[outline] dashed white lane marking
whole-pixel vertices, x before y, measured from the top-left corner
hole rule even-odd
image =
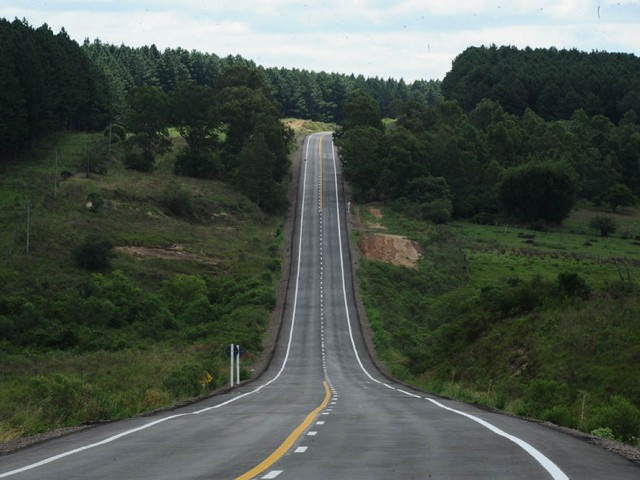
[[[324,425],[325,423],[325,421],[318,421],[317,420],[316,425]]]
[[[304,453],[309,448],[306,446],[300,446],[296,448],[294,452],[297,453]]]
[[[306,434],[309,436],[315,436],[317,435],[317,431],[310,431]]]
[[[281,470],[274,470],[272,471],[260,478],[263,479],[273,479],[279,476],[283,471]]]

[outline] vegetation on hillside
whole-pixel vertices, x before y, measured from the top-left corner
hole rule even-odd
[[[219,181],[176,177],[171,166],[185,145],[181,138],[173,136],[174,152],[160,156],[153,175],[124,168],[122,145],[114,145],[109,158],[106,138],[100,134],[68,134],[49,137],[20,162],[8,164],[0,181],[0,220],[6,227],[0,237],[2,259],[0,271],[0,440],[65,426],[129,416],[207,392],[228,382],[225,346],[232,342],[241,344],[247,352],[244,362],[254,361],[262,350],[262,337],[275,302],[275,290],[280,274],[282,238],[282,217],[265,214],[247,198]],[[102,165],[100,174],[85,170],[86,163]],[[214,378],[208,384],[207,372]]]
[[[46,24],[34,30],[25,22],[17,20],[11,22],[0,18],[0,103],[0,159],[9,157],[15,159],[35,141],[45,135],[63,129],[103,129],[113,113],[109,95],[108,82],[96,64],[89,59],[63,29],[55,35]]]
[[[628,111],[640,112],[640,79],[638,75],[640,60],[636,55],[595,51],[589,53],[576,50],[558,50],[554,48],[520,49],[513,47],[492,45],[488,47],[470,47],[457,56],[442,83],[443,96],[449,100],[456,100],[465,111],[471,111],[482,99],[489,99],[500,104],[506,112],[521,117],[529,108],[546,120],[570,119],[576,110],[583,109],[588,117],[603,115],[615,124],[619,123]]]
[[[618,207],[635,205],[640,194],[640,126],[636,112],[631,109],[617,125],[601,114],[590,117],[581,109],[575,111],[569,120],[546,120],[529,108],[520,116],[507,113],[499,103],[484,98],[470,112],[465,112],[456,101],[446,100],[433,105],[404,104],[396,121],[383,126],[379,107],[373,98],[357,91],[345,104],[346,120],[335,136],[343,158],[345,176],[358,200],[383,201],[411,216],[442,223],[451,218],[473,218],[482,223],[494,223],[499,219],[542,227],[546,223],[559,223],[569,214],[576,201],[588,201],[598,205],[608,205],[614,213]]]
[[[391,234],[406,235],[421,246],[422,256],[415,270],[363,258],[359,272],[365,305],[374,333],[374,343],[379,356],[394,376],[433,392],[484,404],[519,415],[535,418],[636,444],[640,441],[640,390],[638,386],[640,341],[637,319],[640,314],[640,300],[635,281],[639,273],[638,242],[633,237],[600,239],[589,229],[588,220],[599,212],[582,211],[568,219],[572,227],[544,232],[460,222],[447,226],[412,220],[385,208],[382,222]],[[640,236],[639,212],[615,216],[625,230]]]

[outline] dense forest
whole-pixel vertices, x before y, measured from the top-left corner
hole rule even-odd
[[[54,34],[46,24],[36,29],[32,28],[24,21],[0,19],[0,118],[0,158],[10,156],[15,158],[18,153],[25,150],[34,140],[54,131],[63,129],[76,130],[92,130],[104,128],[114,113],[109,97],[109,84],[100,70],[80,49],[75,41],[71,40],[65,31]]]
[[[640,126],[636,106],[631,100],[636,97],[637,78],[623,85],[618,81],[640,63],[636,57],[616,54],[580,54],[576,52],[558,52],[554,49],[519,52],[513,48],[468,49],[457,61],[443,82],[444,99],[434,105],[405,102],[395,122],[383,127],[381,108],[374,98],[360,91],[345,102],[345,119],[335,138],[341,147],[345,175],[359,198],[368,201],[384,201],[413,216],[445,223],[450,217],[473,218],[481,222],[494,222],[497,216],[526,224],[558,223],[569,214],[576,201],[584,200],[615,209],[635,204],[640,193]],[[551,103],[557,108],[541,105],[540,98],[547,98],[533,88],[522,95],[522,102],[516,105],[506,90],[498,85],[525,85],[532,66],[518,70],[512,62],[534,62],[527,55],[535,55],[539,82],[547,86],[555,83],[549,77],[560,71],[568,79],[580,75],[585,61],[590,65],[589,72],[571,91],[594,82],[610,86],[610,96],[597,89],[575,103],[570,111],[556,96]],[[484,83],[473,73],[495,68]],[[586,97],[596,95],[602,108],[594,109]],[[498,74],[506,65],[521,77]],[[504,65],[490,63],[493,57],[504,58]],[[538,68],[540,64],[555,65],[553,71]]]
[[[136,86],[156,86],[167,92],[172,92],[179,83],[190,80],[200,85],[214,85],[218,77],[228,66],[241,64],[262,72],[274,98],[280,105],[286,117],[302,118],[337,123],[342,122],[342,105],[347,96],[357,89],[361,89],[376,98],[386,116],[395,116],[400,103],[410,100],[426,103],[435,103],[440,97],[440,81],[416,81],[408,85],[402,80],[374,78],[336,73],[316,72],[304,70],[257,66],[254,62],[238,55],[221,58],[214,54],[187,50],[180,48],[159,51],[154,45],[137,48],[104,44],[98,40],[85,40],[82,48],[109,78],[114,101],[123,104],[126,93]]]
[[[483,99],[490,99],[500,104],[507,112],[521,117],[528,107],[546,120],[569,119],[576,110],[583,109],[588,116],[603,115],[617,124],[630,109],[640,113],[640,59],[632,54],[601,52],[597,51],[589,53],[576,50],[538,49],[527,48],[520,50],[514,47],[492,45],[488,47],[470,47],[457,56],[442,83],[442,90],[445,98],[457,101],[466,112],[471,111]]]
[[[137,48],[104,44],[98,40],[86,40],[82,46],[71,40],[64,30],[55,35],[47,25],[34,29],[27,22],[15,19],[12,23],[3,19],[0,26],[3,48],[0,58],[3,69],[0,108],[0,158],[15,158],[35,141],[54,131],[108,131],[114,142],[127,138],[125,163],[132,169],[153,171],[155,157],[167,151],[169,127],[175,127],[187,142],[188,148],[177,160],[175,170],[178,174],[228,180],[267,210],[276,211],[286,207],[282,182],[287,173],[286,146],[292,139],[290,133],[278,130],[277,120],[284,116],[339,123],[343,120],[342,104],[358,88],[377,99],[385,115],[395,116],[405,101],[435,104],[440,95],[440,81],[418,81],[408,85],[403,81],[283,68],[264,68],[239,56],[219,57],[213,54],[175,48],[160,52],[154,45]],[[267,173],[273,180],[261,185],[256,185],[257,173]],[[267,160],[261,160],[255,152],[267,147]],[[261,136],[252,136],[255,129],[260,130]]]

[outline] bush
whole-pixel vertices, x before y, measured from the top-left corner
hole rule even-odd
[[[124,164],[127,169],[139,171],[144,172],[150,172],[154,170],[155,166],[155,158],[151,154],[147,154],[140,152],[135,151],[131,151],[126,154],[124,160]]]
[[[600,232],[601,237],[608,237],[610,233],[614,233],[617,229],[617,224],[614,218],[610,216],[602,215],[596,215],[591,219],[589,223],[589,227]]]
[[[83,242],[73,250],[73,256],[78,267],[93,271],[105,270],[111,268],[111,259],[113,256],[113,244],[108,240],[97,235],[89,235]]]
[[[547,421],[557,425],[564,426],[570,428],[577,428],[578,422],[576,417],[567,406],[561,405],[557,405],[542,412],[540,416],[540,420]]]
[[[177,156],[174,166],[174,172],[179,175],[203,178],[215,178],[223,171],[223,165],[219,157],[211,153],[205,152],[197,152],[187,149]]]
[[[90,211],[95,212],[101,210],[105,202],[103,198],[101,193],[97,192],[93,192],[88,194],[87,199],[87,207]]]
[[[450,220],[453,209],[452,202],[448,199],[438,199],[422,205],[422,218],[432,222],[435,224],[445,224]]]
[[[204,369],[197,365],[192,364],[190,365],[184,365],[171,373],[169,377],[163,382],[163,386],[176,398],[187,397],[195,397],[202,393],[203,387]]]
[[[171,213],[179,217],[187,217],[193,214],[194,208],[190,194],[174,181],[171,181],[165,188],[162,194],[162,203],[169,211]]]
[[[482,287],[480,291],[480,299],[481,307],[502,318],[512,317],[524,314],[529,312],[541,305],[550,294],[553,286],[539,277],[533,277],[530,281],[524,282],[517,278],[508,279],[505,284],[492,286]]]
[[[560,292],[569,297],[579,297],[585,299],[589,296],[591,290],[585,279],[576,273],[571,273],[563,272],[558,275],[557,280]]]
[[[477,224],[482,225],[496,225],[498,221],[497,217],[494,213],[480,212],[472,217],[471,221]]]
[[[545,417],[551,421],[554,417],[558,419],[563,416],[569,416],[568,411],[563,410],[569,399],[569,391],[567,385],[559,383],[553,380],[543,379],[536,379],[528,385],[524,394],[525,414],[535,417]]]
[[[630,442],[640,437],[640,410],[633,403],[623,396],[615,395],[610,398],[609,404],[602,408],[596,415],[593,422],[595,427],[600,429],[605,428],[610,428],[616,438],[625,442]]]

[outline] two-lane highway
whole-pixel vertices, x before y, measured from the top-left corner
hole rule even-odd
[[[291,274],[282,330],[270,369],[257,381],[183,409],[150,418],[140,418],[101,426],[11,454],[0,458],[0,478],[33,479],[217,479],[246,478],[315,479],[462,478],[485,479],[640,479],[640,469],[621,457],[537,424],[480,410],[459,402],[439,400],[388,381],[375,369],[365,349],[354,304],[341,172],[330,132],[308,136],[303,147]]]

